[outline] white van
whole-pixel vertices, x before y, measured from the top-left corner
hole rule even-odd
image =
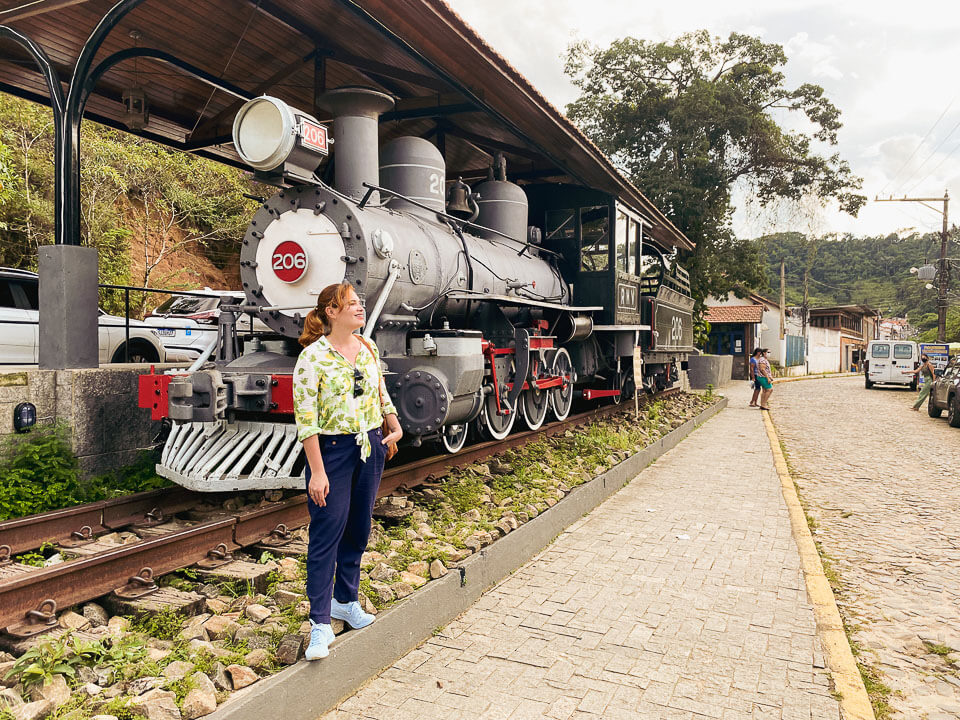
[[[916,342],[899,340],[873,340],[868,343],[866,361],[864,366],[865,378],[865,388],[870,389],[875,383],[907,385],[912,390],[917,390],[918,377],[904,372],[911,372],[919,366],[919,350]]]

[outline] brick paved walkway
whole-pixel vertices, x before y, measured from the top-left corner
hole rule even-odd
[[[626,488],[563,533],[551,546],[484,596],[473,608],[328,714],[327,718],[435,719],[606,718],[837,720],[840,710],[829,689],[797,553],[759,410],[746,408],[745,382],[730,389],[731,405],[643,473]]]

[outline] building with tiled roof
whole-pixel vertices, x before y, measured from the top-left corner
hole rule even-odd
[[[747,379],[751,351],[758,347],[767,347],[771,350],[770,359],[775,364],[791,366],[803,364],[804,353],[802,331],[799,321],[786,310],[786,336],[782,344],[780,340],[780,308],[778,303],[755,293],[746,293],[743,298],[730,294],[724,298],[707,297],[705,318],[710,325],[709,337],[704,349],[708,354],[733,355],[732,378],[737,379]]]

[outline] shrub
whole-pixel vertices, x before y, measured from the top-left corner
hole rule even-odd
[[[10,436],[4,440],[0,453],[0,521],[73,505],[83,501],[79,464],[71,449],[68,427],[61,423],[53,425],[36,426],[27,434]]]

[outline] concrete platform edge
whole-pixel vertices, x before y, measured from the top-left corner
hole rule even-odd
[[[846,720],[875,720],[875,715],[847,637],[833,591],[824,573],[821,557],[811,534],[799,496],[780,444],[780,439],[769,412],[765,412],[763,418],[783,496],[789,514],[792,532],[800,557],[809,601],[813,608],[817,628],[827,665],[838,693],[842,717]]]
[[[576,488],[557,505],[466,560],[462,565],[380,614],[374,624],[360,632],[347,632],[331,645],[329,658],[313,663],[302,661],[237,693],[208,718],[212,720],[260,720],[280,716],[287,720],[313,720],[334,707],[430,636],[436,628],[444,626],[468,609],[483,594],[541,551],[566,529],[632,480],[646,467],[727,406],[727,397],[718,397],[717,402],[658,441],[585,484]]]

